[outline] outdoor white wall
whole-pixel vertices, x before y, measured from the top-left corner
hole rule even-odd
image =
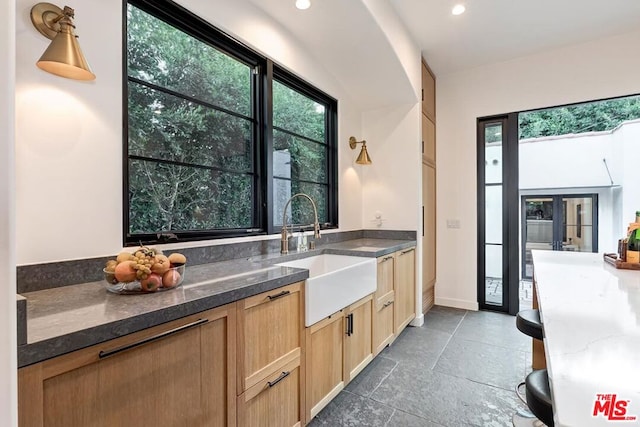
[[[611,181],[602,159],[606,159],[611,170],[611,161],[614,155],[613,144],[611,133],[607,132],[594,135],[567,137],[555,137],[524,140],[519,143],[519,189],[556,188],[611,186]]]
[[[476,68],[457,73],[437,76],[437,104],[438,118],[437,135],[438,181],[437,192],[437,250],[439,254],[437,264],[436,303],[470,309],[477,309],[477,206],[476,151],[476,119],[479,117],[623,95],[640,93],[640,79],[637,71],[640,67],[640,56],[635,54],[640,43],[640,31],[549,51],[506,62]],[[447,229],[446,222],[449,218],[460,220],[460,229]],[[465,248],[464,269],[459,258],[441,255],[459,253],[459,248]]]
[[[621,149],[619,153],[620,162],[622,166],[623,176],[621,184],[622,188],[621,220],[623,227],[617,237],[622,237],[626,232],[628,224],[635,221],[635,212],[640,210],[640,121],[635,121],[634,123],[625,125],[621,127],[615,136],[620,143]]]
[[[16,127],[17,211],[16,232],[18,265],[109,255],[118,252],[122,247],[122,46],[120,30],[122,26],[122,3],[88,0],[75,4],[77,30],[81,46],[97,77],[96,81],[87,83],[63,79],[41,71],[34,64],[50,42],[33,29],[28,13],[34,3],[24,0],[17,0],[16,50]],[[339,221],[341,230],[360,229],[362,224],[361,172],[352,165],[353,153],[346,142],[350,135],[362,135],[361,113],[329,72],[273,20],[244,0],[231,2],[220,0],[209,1],[181,0],[181,4],[257,49],[339,100]],[[97,28],[110,28],[116,30],[107,37]],[[205,244],[224,243],[219,240]]]
[[[15,279],[15,232],[14,228],[15,210],[15,176],[14,103],[15,63],[15,1],[0,2],[0,48],[2,63],[0,70],[0,103],[0,326],[0,387],[0,426],[13,427],[17,426],[17,359]]]

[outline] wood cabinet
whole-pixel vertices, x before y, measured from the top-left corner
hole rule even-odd
[[[435,301],[436,261],[436,181],[436,169],[430,165],[423,163],[422,169],[423,181],[422,189],[424,208],[424,222],[422,255],[423,275],[422,286],[423,294],[422,307],[423,313],[433,306]]]
[[[375,293],[373,312],[372,350],[374,356],[380,353],[386,346],[392,342],[395,336],[394,321],[394,303],[395,299],[394,288],[395,266],[395,259],[393,254],[384,256],[378,258],[377,263],[377,289]]]
[[[345,383],[349,382],[369,364],[373,358],[372,349],[372,305],[373,297],[370,295],[349,306],[345,312],[345,333],[344,356],[344,367]]]
[[[436,135],[435,124],[429,119],[426,116],[422,115],[422,145],[423,143],[422,151],[423,161],[433,166],[435,165],[436,161]]]
[[[171,322],[19,369],[18,399],[20,427],[125,426],[236,426],[236,383],[235,379],[236,359],[236,314],[235,303]]]
[[[422,113],[429,118],[432,122],[436,123],[436,92],[435,77],[429,68],[426,63],[422,62]]]
[[[304,310],[303,283],[297,283],[238,301],[238,426],[276,426],[281,427],[299,425],[303,423],[304,415],[304,380],[302,360],[302,350],[304,346]]]
[[[422,266],[423,270],[422,293],[422,312],[426,313],[433,305],[435,301],[436,263],[436,129],[436,114],[435,107],[436,103],[435,76],[423,59],[422,66],[422,86],[423,90],[422,115],[422,199],[423,214],[422,235]]]
[[[395,294],[394,311],[394,327],[396,335],[399,335],[402,331],[415,317],[415,248],[409,248],[396,253],[395,257],[396,267],[395,265],[394,290]]]
[[[345,328],[344,321],[344,311],[341,310],[307,328],[306,329],[306,347],[305,352],[307,377],[306,382],[306,416],[309,421],[318,414],[344,387],[344,365],[343,361]]]

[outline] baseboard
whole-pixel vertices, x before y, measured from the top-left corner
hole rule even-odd
[[[447,298],[435,297],[435,304],[437,305],[468,310],[475,311],[479,311],[479,306],[477,302],[470,301],[466,300]]]
[[[409,324],[411,326],[415,327],[419,327],[423,325],[424,323],[424,315],[420,313],[420,314],[415,317]]]

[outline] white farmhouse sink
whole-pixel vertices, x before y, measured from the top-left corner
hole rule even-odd
[[[310,326],[341,309],[376,291],[376,276],[377,264],[375,258],[371,258],[326,254],[278,264],[280,266],[309,269],[309,276],[305,284],[305,326]]]

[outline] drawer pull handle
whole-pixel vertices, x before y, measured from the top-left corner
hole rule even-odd
[[[187,324],[161,333],[141,340],[136,342],[119,347],[110,350],[104,351],[100,351],[98,355],[99,358],[102,359],[116,354],[148,343],[158,340],[177,333],[209,322],[209,319],[201,319]]]
[[[403,255],[411,252],[415,250],[415,248],[411,248],[407,250],[401,252],[401,255]]]
[[[291,291],[287,290],[274,295],[270,295],[268,296],[269,300],[273,301],[274,300],[285,296],[291,293],[289,292]]]
[[[383,262],[385,262],[391,259],[393,259],[393,256],[387,256],[383,258],[382,261]]]
[[[278,378],[273,381],[266,382],[270,388],[274,386],[283,380],[288,376],[290,375],[290,371],[283,371]]]
[[[393,304],[393,301],[391,300],[383,304],[384,309],[385,308]]]

